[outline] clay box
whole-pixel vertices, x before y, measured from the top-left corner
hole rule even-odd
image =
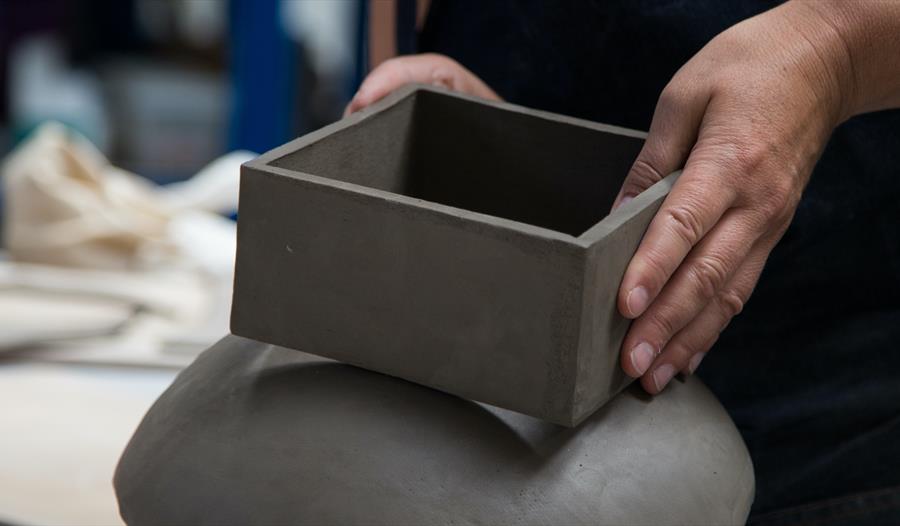
[[[411,85],[361,112],[260,156],[242,167],[235,285],[231,325],[234,334],[327,357],[568,426],[577,424],[629,383],[618,365],[620,344],[629,324],[616,310],[616,292],[627,264],[649,222],[677,175],[670,176],[607,216],[620,185],[643,143],[643,133],[498,103],[490,103],[428,87]]]

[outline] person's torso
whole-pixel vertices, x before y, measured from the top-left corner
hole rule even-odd
[[[887,111],[851,119],[836,130],[817,167],[787,233],[772,254],[756,290],[741,315],[734,319],[700,369],[700,374],[729,409],[750,445],[759,475],[769,482],[758,496],[757,509],[763,510],[822,497],[841,489],[838,483],[810,484],[840,468],[848,488],[898,483],[897,461],[883,463],[874,458],[882,442],[896,440],[900,424],[900,343],[900,148],[900,111]],[[447,54],[474,72],[506,100],[514,103],[635,129],[648,129],[659,93],[677,70],[718,33],[779,3],[768,1],[720,1],[642,0],[550,2],[544,0],[512,1],[435,0],[419,39],[419,50]],[[874,429],[873,435],[861,440],[856,433]]]

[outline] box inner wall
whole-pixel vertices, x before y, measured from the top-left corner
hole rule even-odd
[[[273,161],[273,166],[343,181],[533,225],[576,236],[581,234],[605,217],[626,174],[643,144],[641,139],[587,128],[484,105],[455,97],[427,91],[420,91],[356,125],[342,130],[304,148]]]

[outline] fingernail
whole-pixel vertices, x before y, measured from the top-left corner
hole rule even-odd
[[[675,369],[672,364],[667,363],[660,366],[654,371],[653,376],[654,383],[658,392],[663,390],[670,381],[674,375]]]
[[[639,376],[643,375],[649,368],[657,354],[655,349],[649,344],[645,342],[641,342],[633,348],[630,356],[633,368],[636,370]]]
[[[706,354],[705,352],[701,352],[694,355],[690,360],[688,365],[689,373],[693,374],[699,366]]]
[[[620,200],[618,201],[612,206],[611,211],[612,212],[624,205],[633,199],[633,196],[625,196]]]
[[[351,102],[354,102],[361,103],[366,95],[364,91],[365,90],[359,89],[354,95],[351,100]]]
[[[626,303],[629,311],[634,318],[641,315],[647,307],[649,296],[646,288],[642,286],[638,286],[630,291],[627,297]]]

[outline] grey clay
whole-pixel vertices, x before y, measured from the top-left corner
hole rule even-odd
[[[616,310],[616,292],[627,264],[652,217],[678,175],[669,176],[611,214],[607,214],[620,185],[643,143],[643,133],[499,103],[492,103],[416,85],[396,92],[368,109],[265,154],[242,167],[237,263],[231,328],[235,334],[339,360],[572,427],[583,420],[630,382],[618,365],[619,347],[629,324]]]
[[[649,398],[635,384],[572,430],[512,412],[475,403],[408,382],[302,353],[228,335],[183,372],[148,412],[121,458],[114,480],[122,516],[130,526],[169,524],[301,524],[320,525],[473,524],[509,525],[740,524],[746,519],[753,496],[754,479],[751,461],[736,428],[714,397],[696,378],[674,381],[663,394]]]

